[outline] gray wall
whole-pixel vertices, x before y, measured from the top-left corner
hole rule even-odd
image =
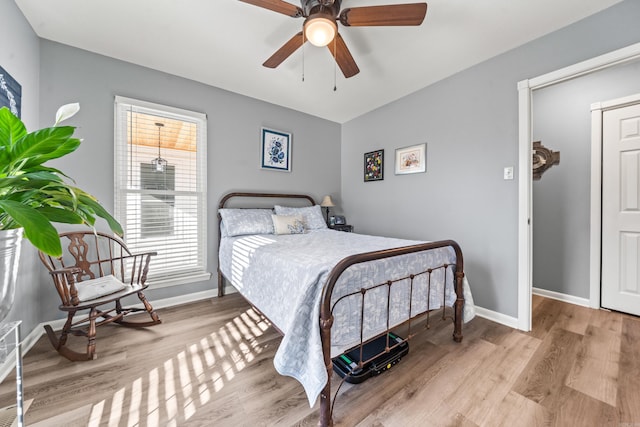
[[[58,105],[79,100],[82,111],[72,120],[84,142],[77,152],[55,164],[77,180],[78,185],[97,196],[108,209],[113,209],[113,96],[120,95],[203,112],[208,115],[209,271],[216,271],[215,206],[225,191],[250,189],[307,192],[318,198],[329,193],[359,232],[419,239],[456,238],[465,252],[466,268],[478,305],[508,315],[517,316],[517,181],[502,181],[502,167],[517,165],[517,82],[640,41],[640,29],[636,22],[640,12],[640,2],[628,0],[601,13],[476,66],[354,120],[343,126],[205,85],[47,41],[40,42],[12,1],[0,3],[3,24],[0,29],[0,62],[23,86],[23,114],[29,128],[50,125]],[[58,317],[56,297],[31,248],[27,243],[19,276],[19,301],[10,316],[24,319],[27,333],[40,322]],[[289,174],[258,169],[259,128],[264,125],[293,132],[293,171]],[[392,173],[394,149],[427,141],[427,174],[396,176]],[[362,170],[364,152],[385,148],[385,180],[364,184]],[[213,281],[149,292],[151,299],[168,297],[213,288]]]
[[[534,91],[533,98],[533,139],[542,141],[543,145],[561,153],[561,163],[547,171],[540,181],[533,182],[533,283],[536,288],[589,299],[590,201],[591,121],[590,105],[595,102],[610,100],[640,92],[640,62],[601,71],[566,82]]]
[[[344,124],[342,130],[342,195],[349,222],[362,232],[430,240],[454,238],[464,250],[466,270],[478,306],[517,317],[517,216],[518,202],[517,179],[506,181],[502,179],[504,166],[514,166],[517,178],[518,114],[517,82],[549,72],[640,41],[640,27],[636,24],[640,11],[640,1],[625,1],[598,14],[480,64]],[[423,142],[427,143],[427,173],[412,175],[394,175],[394,149]],[[381,148],[385,149],[385,177],[383,181],[364,183],[362,169],[363,153]]]
[[[192,81],[37,38],[14,3],[10,1],[0,4],[0,14],[10,22],[19,24],[17,29],[1,28],[8,35],[0,38],[1,63],[21,82],[26,93],[37,95],[22,98],[29,129],[51,125],[58,107],[68,102],[80,102],[81,111],[66,123],[77,126],[76,136],[84,140],[77,152],[51,163],[72,177],[80,187],[96,196],[108,210],[113,211],[113,162],[114,96],[119,95],[206,113],[208,117],[208,175],[207,186],[208,208],[208,271],[214,273],[210,281],[147,291],[148,298],[154,300],[214,289],[217,265],[217,203],[224,193],[235,190],[298,192],[311,194],[319,202],[326,193],[340,200],[340,125],[335,123]],[[18,279],[23,296],[29,294],[29,298],[20,298],[11,316],[23,318],[25,335],[39,323],[61,317],[57,308],[59,300],[31,245],[26,242]],[[259,169],[259,142],[261,125],[292,132],[292,171],[287,173]],[[27,58],[15,58],[25,53],[29,54]]]
[[[54,164],[75,179],[80,187],[93,194],[111,211],[114,205],[113,183],[114,179],[113,162],[114,96],[119,95],[205,113],[208,118],[208,159],[207,164],[208,230],[207,235],[208,271],[215,273],[217,268],[217,204],[223,194],[232,190],[255,190],[310,193],[319,202],[324,194],[340,195],[340,125],[298,112],[167,74],[49,41],[41,40],[41,103],[40,114],[43,119],[53,116],[61,104],[78,101],[82,109],[69,123],[78,126],[76,135],[84,140],[78,151]],[[286,173],[259,169],[260,126],[267,126],[292,133],[292,172]],[[214,289],[216,274],[209,281],[147,291],[151,300]]]
[[[22,87],[22,100],[21,117],[28,128],[37,126],[39,120],[38,111],[39,97],[39,40],[22,14],[13,1],[1,1],[0,6],[0,14],[2,21],[0,28],[0,64]],[[41,321],[39,316],[41,299],[36,284],[39,276],[33,268],[37,255],[31,244],[23,244],[15,298],[16,302],[6,320],[23,320],[23,335],[27,333]]]

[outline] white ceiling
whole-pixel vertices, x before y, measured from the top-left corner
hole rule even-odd
[[[339,27],[340,32],[360,69],[360,74],[345,80],[327,48],[316,48],[308,43],[275,69],[264,68],[261,64],[302,28],[303,19],[290,17],[235,0],[117,0],[103,1],[71,0],[14,0],[40,37],[187,78],[337,122],[342,123],[431,84],[450,75],[609,7],[620,0],[430,0],[425,20],[421,27]],[[415,2],[420,0],[344,0],[341,8]],[[332,90],[337,71],[337,91]]]

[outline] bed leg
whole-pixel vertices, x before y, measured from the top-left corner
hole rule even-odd
[[[454,304],[454,328],[453,339],[457,342],[461,342],[463,337],[462,332],[462,324],[463,318],[462,313],[464,301],[463,290],[463,284],[464,272],[455,272],[455,278],[456,282],[455,285],[455,289],[457,296],[456,300]]]
[[[217,284],[218,290],[218,297],[220,297],[224,296],[224,278],[219,268],[218,271],[218,280]]]
[[[320,395],[320,416],[318,425],[322,427],[329,427],[333,426],[331,396],[331,379],[333,371],[331,356],[331,329],[333,322],[333,318],[329,310],[321,310],[320,330],[322,345],[323,357],[327,373],[327,381]]]
[[[325,387],[322,391],[320,395],[320,418],[317,426],[324,427],[329,427],[333,426],[333,423],[331,415],[331,390],[330,383],[331,381],[329,376],[327,383]]]

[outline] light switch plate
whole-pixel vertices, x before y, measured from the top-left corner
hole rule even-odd
[[[513,180],[514,176],[513,175],[514,171],[513,167],[505,167],[504,170],[504,180]]]

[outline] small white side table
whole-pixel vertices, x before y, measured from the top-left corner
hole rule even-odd
[[[12,350],[15,351],[16,389],[16,419],[18,427],[24,427],[24,421],[23,381],[22,374],[22,356],[20,336],[20,327],[21,321],[13,321],[0,324],[0,366],[4,367],[6,364],[10,363],[8,359]]]

